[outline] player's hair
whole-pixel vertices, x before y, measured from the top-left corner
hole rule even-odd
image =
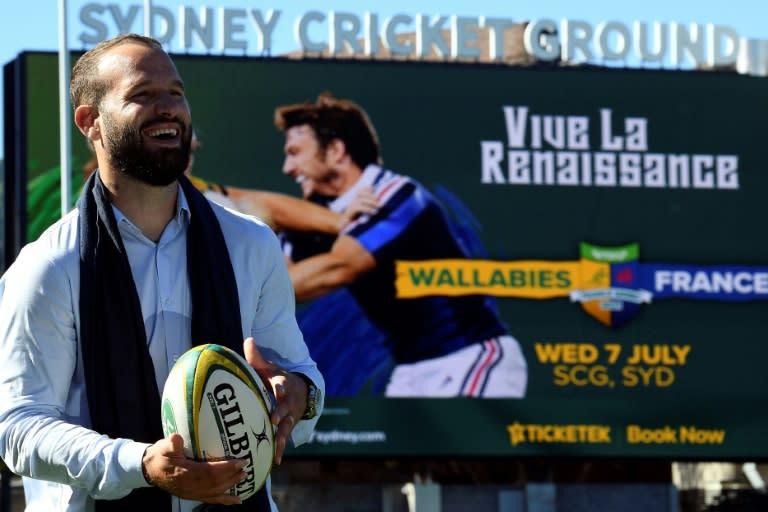
[[[99,106],[110,85],[106,80],[102,79],[97,69],[103,55],[113,48],[123,44],[132,43],[142,44],[148,47],[163,50],[160,42],[153,38],[131,33],[119,35],[115,37],[101,42],[85,53],[78,59],[72,70],[70,84],[70,97],[74,109],[81,105],[88,105]]]
[[[361,168],[373,163],[382,164],[378,136],[365,111],[352,101],[336,98],[328,91],[319,95],[314,104],[310,102],[281,106],[276,109],[274,122],[278,130],[284,132],[295,126],[307,125],[312,128],[321,150],[324,152],[330,143],[335,139],[341,140],[354,163]]]

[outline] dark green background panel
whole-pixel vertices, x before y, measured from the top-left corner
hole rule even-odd
[[[312,100],[323,90],[354,101],[365,108],[378,130],[386,166],[416,179],[434,191],[439,187],[457,196],[475,217],[489,259],[567,261],[579,260],[579,242],[608,246],[638,242],[641,262],[720,265],[768,265],[768,239],[763,232],[768,213],[768,144],[764,143],[768,104],[768,83],[765,79],[717,72],[575,68],[519,68],[495,65],[373,61],[299,60],[174,56],[186,84],[194,122],[204,146],[196,156],[195,173],[203,178],[231,185],[297,193],[295,184],[281,173],[283,139],[273,126],[273,111],[278,105]],[[767,458],[768,386],[765,302],[724,303],[677,298],[653,301],[621,328],[603,326],[566,298],[543,300],[498,298],[501,315],[523,347],[530,373],[528,396],[521,400],[393,400],[376,396],[330,397],[330,412],[320,420],[319,433],[339,432],[336,442],[314,442],[297,451],[307,454],[461,454],[493,454],[739,458]],[[506,141],[503,106],[527,106],[532,114],[589,117],[590,152],[600,151],[600,109],[613,110],[612,133],[621,134],[624,117],[641,117],[648,121],[648,153],[737,155],[740,186],[737,190],[481,184],[481,141]],[[628,352],[634,344],[692,346],[686,365],[672,368],[676,378],[671,386],[556,385],[552,365],[537,361],[535,343],[619,344]],[[28,176],[58,165],[55,54],[22,54],[28,62]],[[538,425],[608,425],[612,432],[611,443],[522,443],[512,447],[505,426],[516,423]],[[653,429],[693,427],[726,431],[723,443],[627,443],[626,428],[632,423]],[[384,432],[386,441],[352,443],[341,440],[351,432]],[[79,134],[73,129],[74,153],[82,162],[88,156]],[[625,362],[606,367],[607,374],[618,384]],[[327,375],[326,379],[343,379],[344,375]]]

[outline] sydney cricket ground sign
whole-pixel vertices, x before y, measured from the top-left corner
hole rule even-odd
[[[668,65],[672,68],[734,66],[742,53],[756,53],[753,58],[768,58],[764,45],[754,45],[726,25],[668,22],[630,22],[608,21],[594,24],[579,20],[555,19],[518,20],[504,17],[411,14],[399,13],[385,17],[369,11],[361,15],[348,12],[310,10],[288,20],[281,9],[214,6],[193,7],[182,4],[172,8],[158,3],[152,6],[149,21],[151,33],[173,51],[240,52],[247,54],[271,54],[284,25],[291,27],[294,48],[306,53],[328,52],[333,56],[347,51],[357,56],[374,57],[384,48],[394,56],[421,58],[434,53],[447,59],[476,58],[483,53],[489,55],[491,60],[501,60],[508,35],[505,30],[516,23],[526,22],[523,41],[526,52],[539,61],[594,62],[632,62],[642,65]],[[81,6],[78,16],[81,27],[76,39],[85,47],[122,32],[141,32],[145,14],[142,4],[125,5],[94,2]],[[415,33],[414,41],[404,41],[397,36],[403,33]],[[486,29],[490,35],[481,44],[478,32]]]

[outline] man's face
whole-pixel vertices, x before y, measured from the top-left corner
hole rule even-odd
[[[166,186],[176,180],[184,171],[190,160],[192,131],[190,111],[185,97],[183,84],[171,60],[164,52],[138,44],[129,43],[114,48],[103,57],[98,70],[111,85],[99,106],[101,138],[109,165],[121,174],[153,186]]]
[[[322,151],[316,138],[314,130],[308,125],[298,125],[285,130],[285,137],[283,173],[293,178],[301,187],[303,196],[307,198],[313,195],[320,195],[334,197],[339,194],[334,182],[338,174],[333,168],[326,153]]]

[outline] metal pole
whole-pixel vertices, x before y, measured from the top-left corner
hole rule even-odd
[[[11,489],[10,482],[12,475],[10,471],[6,467],[3,461],[0,459],[0,512],[11,512]]]
[[[152,18],[151,14],[152,8],[151,6],[152,4],[151,0],[144,0],[144,35],[148,37],[152,37]]]
[[[11,476],[9,472],[4,469],[0,477],[1,481],[0,498],[0,511],[5,512],[11,512],[10,505],[10,480]]]
[[[70,211],[71,193],[71,114],[69,94],[70,61],[67,40],[67,17],[66,0],[59,0],[59,94],[60,134],[60,163],[61,185],[61,215],[64,216]]]

